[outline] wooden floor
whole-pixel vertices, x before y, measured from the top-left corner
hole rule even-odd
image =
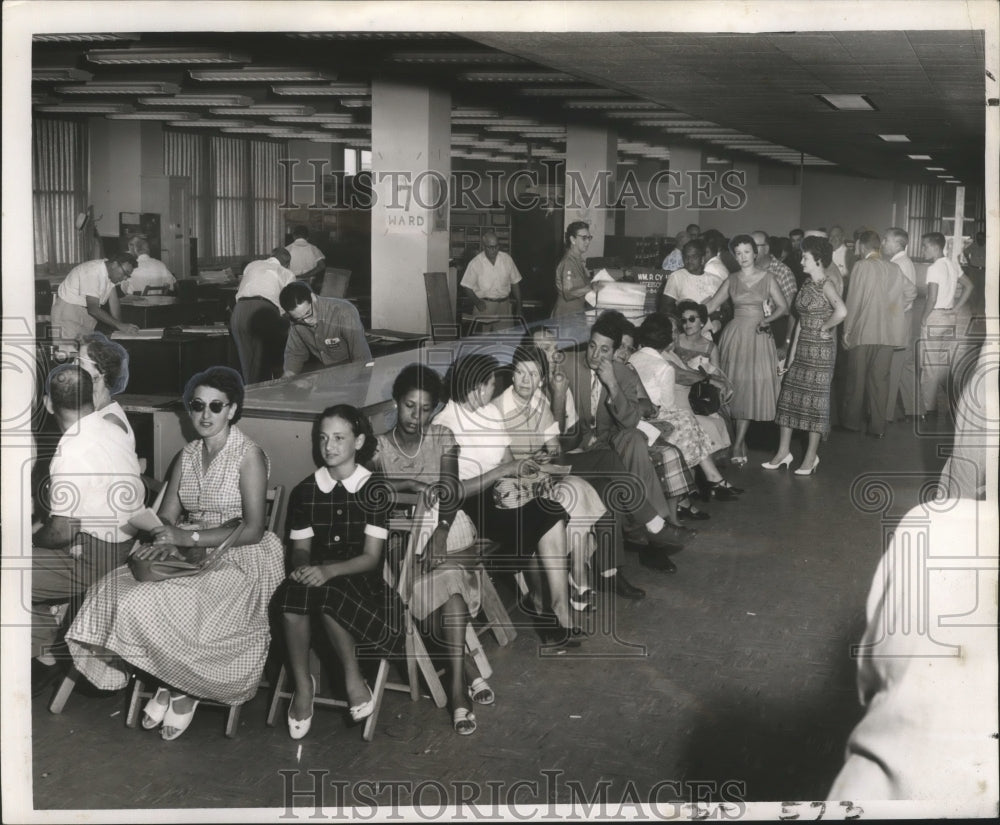
[[[950,434],[920,435],[909,422],[892,424],[884,441],[836,432],[822,448],[818,475],[803,478],[758,467],[774,451],[774,428],[751,429],[749,466],[722,469],[746,493],[739,502],[712,502],[700,535],[676,560],[680,572],[672,576],[646,570],[626,553],[625,573],[649,592],[645,601],[600,605],[599,628],[578,654],[541,658],[536,635],[525,629],[513,645],[500,650],[489,636],[486,648],[495,672],[496,706],[476,708],[480,729],[470,738],[454,735],[446,710],[388,693],[372,744],[339,711],[318,709],[310,735],[299,743],[291,740],[284,725],[265,727],[266,691],[245,707],[237,739],[224,738],[224,712],[200,708],[189,732],[170,744],[154,733],[124,728],[125,694],[100,696],[77,689],[60,716],[47,712],[48,695],[32,703],[34,804],[41,809],[191,808],[196,807],[284,808],[292,786],[300,792],[320,783],[323,811],[333,816],[342,805],[416,801],[432,812],[443,802],[475,801],[488,813],[491,804],[566,802],[606,790],[608,798],[706,799],[757,800],[822,799],[841,763],[844,742],[859,714],[849,649],[864,627],[864,602],[881,550],[883,530],[916,502],[921,485],[942,467],[937,447],[950,444]],[[316,798],[305,795],[295,803],[312,809]],[[796,467],[804,446],[795,443]]]

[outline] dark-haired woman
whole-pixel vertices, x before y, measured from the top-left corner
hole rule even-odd
[[[590,274],[586,267],[584,257],[592,239],[588,223],[581,221],[574,221],[566,228],[566,252],[556,268],[555,284],[557,296],[552,314],[553,317],[581,312],[586,308],[585,296],[590,289]]]
[[[281,614],[289,668],[295,688],[286,718],[291,738],[302,739],[311,727],[316,686],[308,666],[312,620],[318,616],[343,669],[350,716],[356,723],[374,713],[374,697],[362,674],[356,649],[360,643],[378,656],[394,652],[401,646],[401,607],[394,590],[390,589],[383,578],[383,553],[388,533],[386,491],[371,484],[372,473],[363,466],[375,453],[376,442],[366,417],[351,405],[336,405],[323,410],[313,425],[313,447],[323,465],[294,488],[288,504],[291,573],[274,596],[273,608]]]
[[[730,276],[706,305],[710,313],[718,311],[727,298],[731,298],[734,306],[734,318],[723,330],[720,343],[722,369],[732,382],[734,390],[729,410],[736,422],[735,440],[732,449],[732,462],[739,467],[747,463],[745,440],[750,421],[773,421],[780,386],[775,343],[770,328],[771,323],[788,313],[788,306],[779,287],[770,274],[756,267],[757,244],[750,235],[742,234],[730,240],[730,249],[741,269]],[[764,309],[773,305],[774,309],[768,312]]]
[[[450,429],[430,422],[440,403],[443,387],[438,373],[421,364],[411,364],[403,369],[394,381],[392,392],[397,411],[397,421],[389,433],[377,437],[378,450],[371,463],[398,492],[416,493],[424,497],[424,504],[436,523],[410,589],[408,606],[415,619],[429,621],[433,636],[441,641],[448,653],[445,681],[453,716],[453,728],[461,735],[473,734],[477,725],[470,703],[493,704],[496,695],[465,655],[465,635],[470,616],[478,613],[482,604],[479,574],[463,565],[458,554],[476,539],[475,529],[467,514],[460,508],[456,490],[449,488],[447,481],[457,479],[457,443]]]
[[[832,262],[832,246],[827,239],[810,235],[802,241],[802,267],[808,278],[799,291],[795,304],[799,319],[786,362],[786,372],[777,406],[776,422],[780,427],[780,441],[775,457],[760,466],[770,470],[791,464],[791,438],[794,428],[808,432],[807,451],[799,468],[794,471],[798,475],[814,474],[819,462],[817,452],[820,440],[828,435],[830,430],[830,393],[837,347],[834,330],[846,317],[847,311],[836,282],[825,272]]]
[[[163,725],[161,737],[174,740],[189,727],[200,698],[234,705],[250,700],[256,691],[270,641],[266,604],[282,578],[282,545],[276,536],[266,530],[266,492],[269,463],[263,451],[234,425],[241,415],[244,394],[242,380],[234,370],[215,366],[191,378],[184,392],[184,401],[198,438],[184,447],[173,465],[158,515],[163,524],[153,528],[154,544],[137,552],[146,559],[166,559],[175,554],[175,548],[205,548],[209,558],[206,569],[192,577],[137,583],[127,565],[116,569],[91,589],[67,636],[76,667],[101,690],[123,689],[132,670],[140,668],[163,684],[145,706],[141,725],[148,730]],[[243,520],[242,530],[228,550],[213,556],[212,550],[228,537],[232,529],[224,524],[237,517]]]
[[[497,506],[493,492],[495,483],[505,477],[540,474],[540,467],[531,460],[514,460],[511,449],[511,438],[487,408],[492,400],[496,389],[495,373],[499,364],[490,356],[479,354],[461,356],[450,368],[445,380],[450,400],[433,421],[451,430],[458,444],[458,475],[463,487],[463,508],[473,521],[482,535],[513,545],[525,569],[536,550],[548,583],[552,610],[561,629],[552,635],[559,645],[573,646],[577,644],[569,612],[566,535],[565,526],[568,516],[562,507],[552,502],[533,499],[516,508],[504,509]]]

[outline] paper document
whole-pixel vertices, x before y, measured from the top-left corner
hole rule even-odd
[[[154,510],[148,507],[133,515],[129,520],[129,524],[141,531],[148,532],[154,527],[163,524]]]

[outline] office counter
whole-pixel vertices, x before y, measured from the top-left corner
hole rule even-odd
[[[355,363],[328,368],[292,378],[260,383],[247,387],[243,413],[238,426],[263,448],[271,463],[270,483],[292,487],[316,468],[312,457],[311,428],[316,415],[333,404],[351,404],[369,415],[376,434],[388,431],[394,423],[395,414],[391,394],[392,383],[404,366],[419,361],[443,375],[458,355],[483,351],[508,364],[526,329],[521,327],[449,342],[431,343],[420,349],[393,353],[378,357],[368,364]],[[153,414],[154,463],[158,473],[194,434],[182,409],[155,410]],[[557,328],[560,349],[571,349],[585,342],[596,313],[591,311],[561,318],[534,322],[527,327],[552,326]]]
[[[159,328],[189,324],[204,324],[223,320],[224,312],[222,304],[217,300],[203,300],[185,301],[169,296],[126,296],[120,299],[121,317],[123,321],[135,324],[141,328]]]

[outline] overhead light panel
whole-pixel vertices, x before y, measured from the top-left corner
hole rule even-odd
[[[815,94],[814,96],[831,108],[835,110],[844,111],[877,111],[877,108],[866,95],[854,94]]]
[[[573,100],[563,103],[564,107],[570,109],[601,109],[624,110],[657,110],[663,108],[660,104],[647,101],[628,101],[624,100],[620,101],[606,100]]]
[[[77,85],[57,87],[56,91],[61,94],[70,95],[172,95],[180,91],[180,86],[176,84],[163,82],[126,81],[122,82],[94,82]]]
[[[68,101],[57,105],[51,105],[39,106],[37,111],[48,113],[71,114],[122,114],[134,111],[134,107],[127,104],[104,103],[96,102],[92,103]]]
[[[278,67],[262,67],[254,66],[235,69],[223,69],[193,70],[188,73],[193,80],[215,82],[320,82],[336,80],[336,76],[322,71],[306,69]]]
[[[270,116],[307,116],[312,115],[316,112],[312,107],[294,104],[262,104],[252,104],[246,107],[216,107],[208,109],[211,113],[235,116],[247,115]]]
[[[252,121],[219,119],[218,120],[204,119],[198,119],[194,120],[179,120],[168,123],[169,126],[176,127],[199,128],[233,128],[253,125]]]
[[[284,114],[272,115],[270,119],[276,122],[291,123],[314,124],[328,124],[345,125],[353,123],[353,115],[349,113],[314,113],[302,115]]]
[[[511,83],[552,82],[560,83],[577,82],[576,77],[560,72],[499,72],[481,71],[483,72],[467,72],[459,75],[459,80],[470,82],[495,82],[500,83],[507,82]]]
[[[32,69],[32,82],[40,83],[43,82],[59,82],[88,81],[93,78],[93,74],[89,72],[72,67],[36,67]]]
[[[928,166],[924,168],[929,171],[941,172],[945,171],[945,167],[933,166]]]
[[[250,63],[251,59],[248,55],[225,51],[162,47],[150,48],[99,49],[90,50],[86,55],[88,61],[100,65],[133,65],[194,64],[227,64]]]
[[[907,157],[914,160],[930,160],[932,159],[930,155],[922,154],[912,154]]]
[[[339,103],[342,107],[349,108],[368,108],[372,107],[372,102],[370,98],[366,97],[359,97],[357,98],[344,98],[339,101]]]
[[[254,103],[253,98],[244,95],[226,94],[178,94],[171,97],[155,98],[140,98],[138,102],[145,105],[160,106],[194,106],[217,107],[244,107]]]
[[[898,134],[879,134],[878,137],[885,142],[910,142],[910,139],[906,135]]]
[[[499,113],[495,110],[482,108],[460,107],[455,107],[451,112],[452,119],[461,118],[495,118],[499,117]]]
[[[626,119],[643,118],[667,121],[682,121],[691,119],[690,115],[680,112],[667,111],[655,112],[651,111],[647,112],[643,111],[610,111],[605,113],[605,117],[616,119]]]
[[[529,87],[518,91],[518,95],[537,97],[551,96],[558,97],[617,97],[621,95],[619,91],[614,89],[567,87]]]
[[[272,86],[272,90],[275,94],[285,96],[325,96],[330,97],[353,96],[362,96],[370,94],[370,86],[366,84],[350,83],[327,83],[323,84],[301,86],[297,85],[280,85]]]
[[[422,52],[401,52],[393,54],[388,58],[393,62],[404,63],[473,64],[477,63],[484,64],[525,63],[523,59],[513,55],[501,52],[480,52],[420,51]]]
[[[197,113],[189,112],[167,111],[142,110],[124,114],[108,114],[106,118],[114,120],[166,121],[189,120],[194,120],[200,118]]]
[[[32,41],[37,43],[92,42],[109,42],[132,41],[140,39],[137,34],[86,33],[48,33],[46,34],[36,34],[32,36]]]

